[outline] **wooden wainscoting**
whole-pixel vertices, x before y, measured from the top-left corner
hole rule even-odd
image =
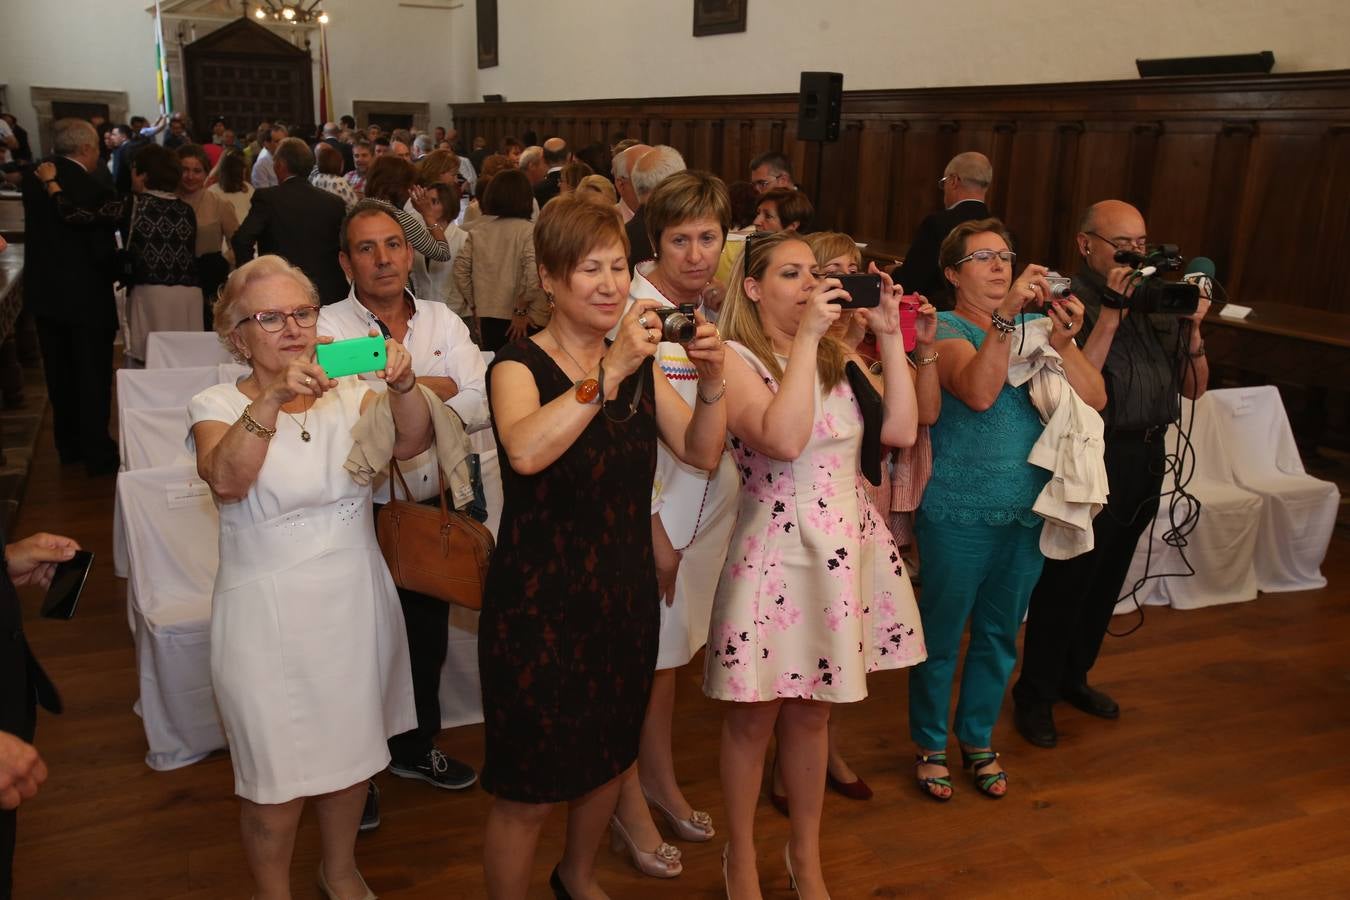
[[[782,150],[792,161],[798,181],[817,203],[819,226],[848,231],[858,238],[901,253],[921,218],[940,203],[937,181],[947,160],[958,151],[977,150],[989,155],[996,170],[989,203],[1016,234],[1022,259],[1073,269],[1076,219],[1088,203],[1113,196],[1133,202],[1147,214],[1151,238],[1177,243],[1187,256],[1209,255],[1234,299],[1289,303],[1350,313],[1350,297],[1339,270],[1350,235],[1350,71],[1255,77],[1206,77],[1013,86],[846,92],[840,141],[821,145],[796,139],[796,94],[541,102],[456,104],[455,123],[466,143],[481,133],[493,147],[503,137],[534,130],[542,137],[561,135],[576,148],[618,133],[679,148],[691,167],[709,170],[727,179],[745,179],[750,158],[766,150]]]

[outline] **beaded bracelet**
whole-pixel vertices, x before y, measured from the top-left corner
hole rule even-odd
[[[1013,320],[1006,318],[997,312],[991,313],[991,322],[994,327],[1005,334],[1012,334],[1016,329],[1016,324]]]
[[[251,414],[251,404],[245,406],[245,408],[240,417],[239,421],[247,431],[258,436],[263,439],[270,441],[276,433],[276,429],[266,427],[254,419]]]

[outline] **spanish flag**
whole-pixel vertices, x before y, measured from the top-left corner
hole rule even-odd
[[[161,115],[171,115],[173,111],[172,106],[170,82],[168,73],[160,6],[160,1],[156,0],[154,24],[155,30],[156,65],[156,83],[158,107]]]

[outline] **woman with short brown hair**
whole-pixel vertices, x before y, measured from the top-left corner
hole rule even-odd
[[[725,429],[721,343],[713,326],[701,321],[686,350],[695,368],[700,400],[692,411],[652,362],[662,332],[651,301],[640,301],[624,312],[629,279],[626,236],[616,212],[573,197],[558,197],[542,210],[534,236],[540,278],[556,307],[545,330],[498,350],[487,378],[502,474],[504,506],[479,624],[479,659],[486,738],[482,785],[494,797],[484,838],[488,895],[496,900],[525,898],[538,834],[555,803],[568,804],[567,851],[549,879],[556,896],[595,895],[594,856],[625,777],[635,761],[657,653],[660,614],[648,519],[659,437],[686,465],[713,469],[721,458]]]

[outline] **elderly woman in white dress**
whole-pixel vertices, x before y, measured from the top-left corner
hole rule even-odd
[[[689,663],[707,641],[713,599],[734,525],[739,478],[731,456],[725,453],[712,473],[682,464],[664,444],[658,444],[657,469],[653,490],[652,539],[662,605],[657,669],[642,729],[638,763],[623,786],[612,830],[614,847],[625,851],[637,869],[652,877],[669,878],[682,873],[681,850],[664,841],[648,807],[655,807],[674,841],[705,842],[716,836],[709,813],[694,809],[682,793],[674,767],[672,729],[677,670]],[[655,300],[664,308],[699,307],[715,271],[730,222],[730,202],[725,184],[708,173],[687,171],[670,176],[655,189],[643,206],[655,260],[638,264],[630,288],[629,301]],[[692,409],[699,403],[696,371],[680,342],[663,339],[656,354],[657,365]]]
[[[212,682],[230,746],[245,852],[261,898],[290,898],[289,870],[296,829],[306,797],[315,802],[323,848],[317,883],[327,898],[373,897],[355,866],[354,847],[369,777],[389,763],[386,739],[416,726],[405,632],[396,591],[375,539],[370,486],[359,486],[343,466],[353,448],[351,429],[376,396],[354,379],[330,380],[314,361],[319,301],[309,278],[277,256],[263,256],[232,272],[215,305],[215,326],[223,341],[253,372],[238,382],[214,386],[192,398],[188,446],[195,450],[199,475],[210,485],[220,513],[220,560],[213,597],[211,640]],[[431,444],[430,412],[415,384],[410,357],[399,343],[387,340],[384,372],[395,431],[394,457],[411,459]]]

